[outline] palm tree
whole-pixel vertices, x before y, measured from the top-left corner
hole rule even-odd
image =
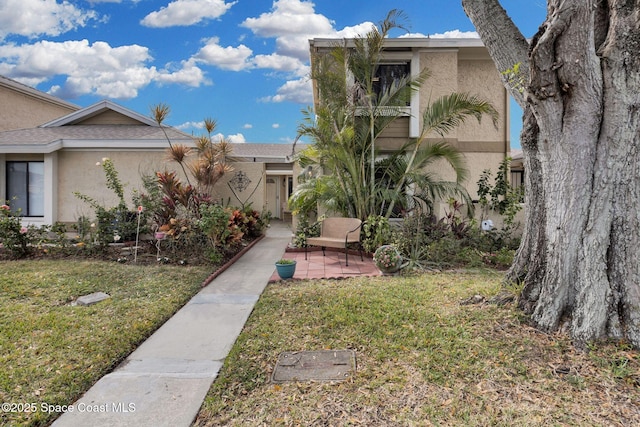
[[[418,138],[410,140],[397,154],[403,155],[407,152],[411,152],[403,174],[398,177],[395,193],[388,208],[386,216],[390,216],[395,203],[399,200],[406,183],[411,180],[416,181],[421,181],[421,185],[428,185],[421,188],[430,192],[433,197],[457,194],[468,199],[468,195],[461,193],[461,183],[467,178],[467,171],[464,167],[462,156],[454,149],[445,143],[430,144],[426,142],[429,135],[435,133],[442,137],[463,123],[470,117],[474,117],[480,122],[483,115],[488,115],[492,118],[494,126],[497,126],[498,114],[494,107],[489,103],[469,94],[463,93],[455,93],[441,97],[425,108],[422,118],[422,130]],[[456,185],[447,185],[443,182],[438,183],[427,181],[427,177],[431,178],[428,173],[422,172],[437,159],[444,159],[454,170],[456,177]]]
[[[404,18],[403,13],[393,9],[383,21],[362,37],[334,44],[329,51],[314,58],[312,76],[316,84],[318,99],[315,109],[303,110],[303,122],[298,129],[299,136],[308,136],[313,142],[313,153],[303,153],[304,163],[322,169],[324,174],[303,183],[292,196],[293,207],[310,206],[310,200],[316,200],[326,207],[350,217],[365,219],[370,215],[391,215],[395,206],[401,203],[407,189],[412,188],[415,197],[420,196],[429,204],[439,196],[467,196],[460,184],[466,175],[462,156],[444,143],[431,144],[426,141],[435,133],[442,136],[469,117],[479,118],[486,113],[496,121],[498,115],[491,105],[470,95],[454,94],[436,101],[423,114],[423,131],[418,138],[411,139],[400,149],[388,155],[390,160],[384,161],[375,142],[380,134],[403,113],[403,107],[409,103],[413,92],[421,87],[430,75],[426,69],[416,76],[409,75],[396,79],[383,90],[377,90],[375,83],[377,71],[382,59],[385,39],[393,28],[404,28],[401,22]],[[422,170],[437,160],[443,160],[452,166],[457,178],[453,183],[443,181]]]

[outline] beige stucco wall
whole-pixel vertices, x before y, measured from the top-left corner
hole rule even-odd
[[[496,129],[490,117],[483,117],[480,125],[474,117],[457,128],[457,136],[460,141],[500,142],[504,144],[509,138],[507,129],[509,120],[508,101],[508,96],[500,80],[499,75],[492,61],[488,58],[484,60],[461,60],[458,65],[459,69],[458,78],[458,91],[470,93],[490,102],[497,111],[499,116]],[[500,149],[504,154],[508,151],[506,145],[501,145]]]
[[[458,54],[457,50],[429,50],[421,53],[420,58],[420,65],[421,69],[428,69],[430,76],[423,85],[420,90],[420,112],[423,112],[427,106],[440,97],[459,91],[458,86]],[[449,136],[455,137],[454,134]]]
[[[265,180],[264,163],[242,162],[236,162],[232,163],[233,171],[224,175],[216,185],[214,189],[214,198],[221,201],[225,205],[238,206],[251,204],[255,210],[261,211],[265,203]],[[240,171],[245,173],[250,181],[248,187],[242,191],[235,191],[235,196],[233,191],[229,187],[229,183],[236,175]]]
[[[119,201],[114,192],[106,187],[106,178],[103,168],[98,164],[106,157],[112,160],[125,190],[125,200],[129,208],[136,209],[131,199],[135,192],[144,192],[141,177],[145,175],[153,175],[158,171],[175,171],[182,181],[186,184],[183,173],[177,163],[166,160],[166,150],[126,151],[80,151],[62,150],[56,155],[57,186],[53,185],[53,200],[56,207],[53,218],[45,223],[58,221],[66,223],[75,223],[81,215],[93,219],[96,213],[89,205],[75,196],[74,191],[88,196],[107,208],[117,205]],[[232,179],[236,171],[244,171],[252,182],[246,190],[236,193],[245,204],[251,203],[255,210],[261,211],[266,204],[265,195],[265,180],[264,163],[233,163],[234,170],[219,181],[214,189],[213,197],[226,205],[240,206],[240,203],[228,187],[227,182]],[[5,160],[43,160],[43,155],[13,154],[15,155],[3,155]],[[43,221],[36,219],[29,222],[38,225]],[[286,194],[283,181],[282,194]]]
[[[93,209],[87,204],[73,195],[74,191],[91,197],[104,206],[109,207],[117,205],[118,199],[114,192],[106,187],[106,178],[103,168],[97,164],[105,157],[110,158],[113,162],[119,177],[125,189],[125,200],[131,209],[135,208],[131,200],[134,191],[143,191],[141,177],[144,174],[150,175],[165,169],[174,170],[177,165],[168,163],[164,160],[165,154],[164,150],[150,151],[63,151],[58,154],[58,193],[57,197],[58,221],[69,223],[75,222],[82,215],[92,218],[95,216]]]
[[[76,109],[59,104],[52,103],[0,85],[0,131],[35,127],[75,111]]]
[[[445,136],[451,139],[457,139],[461,145],[460,150],[470,142],[487,142],[492,143],[490,150],[494,151],[507,152],[505,142],[508,138],[507,128],[508,124],[508,99],[506,91],[503,87],[496,69],[490,58],[486,55],[478,58],[468,53],[453,51],[428,51],[421,54],[421,66],[430,70],[431,76],[420,90],[420,112],[424,110],[437,99],[455,92],[472,94],[490,102],[497,111],[499,116],[497,128],[488,116],[483,118],[479,125],[475,118],[470,118]],[[438,135],[428,135],[433,138]]]
[[[138,125],[141,123],[134,118],[128,117],[118,112],[110,110],[108,110],[97,115],[82,120],[81,125],[126,125],[128,124],[133,125]]]
[[[420,93],[420,106],[421,112],[436,99],[454,92],[464,93],[468,92],[490,102],[499,114],[497,128],[489,117],[485,116],[479,124],[475,118],[470,118],[463,124],[445,136],[445,140],[452,146],[461,152],[465,160],[469,175],[464,185],[472,198],[477,198],[477,182],[484,169],[490,169],[495,174],[508,149],[508,98],[494,65],[490,58],[483,52],[452,49],[443,51],[429,50],[422,52],[420,58],[421,66],[430,69],[431,76],[422,87]],[[431,170],[447,181],[455,179],[452,169],[443,162],[434,165]],[[439,203],[436,210],[437,214],[444,215],[445,203]],[[442,138],[436,135],[430,135],[429,142],[441,142]]]

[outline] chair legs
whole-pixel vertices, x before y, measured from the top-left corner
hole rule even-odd
[[[345,248],[345,257],[346,263],[345,261],[345,266],[348,266],[348,257],[349,249],[347,248]],[[358,250],[361,257],[361,261],[364,261],[363,256],[363,254],[361,248],[358,249]]]
[[[348,266],[348,257],[349,249],[345,247],[345,266]],[[308,247],[309,246],[305,245],[305,260],[308,260],[307,253],[308,255]],[[363,256],[362,249],[358,248],[359,253],[361,257],[361,261],[364,261]],[[321,247],[323,254],[323,256],[326,256],[326,247]]]

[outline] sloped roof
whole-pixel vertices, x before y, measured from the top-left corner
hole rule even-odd
[[[0,153],[49,153],[64,148],[97,148],[122,149],[167,148],[168,143],[160,127],[129,125],[78,125],[52,128],[35,128],[0,132]],[[194,141],[192,137],[175,129],[164,127],[172,143],[190,144]]]
[[[159,126],[155,121],[150,118],[128,109],[113,102],[108,100],[104,100],[97,103],[69,114],[39,126],[44,128],[80,124],[86,120],[104,113],[108,111],[112,111],[118,113],[123,116],[140,123],[149,126]]]
[[[512,149],[510,153],[510,156],[512,160],[522,160],[523,158],[523,151],[520,149]]]
[[[292,161],[293,155],[307,147],[307,144],[297,143],[295,147],[295,153],[294,152],[294,147],[292,143],[281,144],[275,143],[232,143],[233,150],[232,157],[241,158],[251,161],[254,159],[262,161],[274,161],[276,158],[287,162]]]
[[[136,149],[162,149],[168,146],[165,131],[172,143],[192,144],[195,138],[172,127],[161,127],[153,120],[109,101],[102,101],[93,105],[74,112],[35,128],[5,131],[0,133],[0,153],[50,153],[63,148]],[[76,124],[109,111],[115,112],[128,120],[120,124]]]
[[[23,129],[0,132],[0,153],[50,153],[64,148],[87,149],[164,149],[168,147],[167,137],[174,143],[193,145],[195,138],[174,128],[165,126],[161,127],[153,120],[110,101],[105,100],[71,113],[35,128]],[[247,161],[285,163],[291,162],[294,152],[294,145],[290,143],[285,144],[267,143],[233,143],[233,156]],[[108,112],[115,112],[128,120],[123,120],[123,124],[86,124],[90,119]],[[296,143],[295,153],[305,148],[308,144]]]

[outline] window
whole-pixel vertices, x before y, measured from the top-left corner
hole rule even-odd
[[[524,171],[522,170],[511,170],[511,180],[510,180],[512,188],[519,188],[519,187],[524,185]]]
[[[44,162],[40,161],[9,161],[7,164],[7,198],[13,210],[20,210],[22,216],[39,217],[44,216]]]
[[[410,75],[410,64],[406,62],[400,63],[385,63],[378,65],[373,82],[373,88],[375,93],[379,96],[390,89],[393,83]],[[410,105],[407,101],[404,105]]]
[[[293,178],[292,176],[288,176],[287,179],[287,201],[292,196],[293,190]]]

